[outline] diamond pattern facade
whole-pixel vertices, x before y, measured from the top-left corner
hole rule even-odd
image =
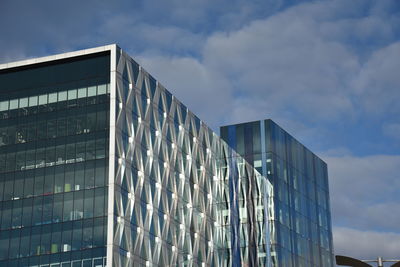
[[[258,243],[265,244],[268,236],[265,223],[267,194],[270,187],[262,176],[213,132],[160,84],[126,54],[118,48],[111,55],[112,72],[111,76],[110,163],[109,200],[108,227],[108,264],[115,266],[239,266],[241,262],[255,266],[265,264],[267,255],[265,249],[260,253],[241,248],[241,243],[250,238],[249,233],[260,233]],[[247,209],[253,209],[258,216],[251,225],[252,229],[243,229],[241,222],[247,219]],[[249,207],[245,197],[246,193],[254,195],[254,205]]]
[[[115,44],[65,54],[0,65],[0,77],[4,86],[0,90],[0,266],[193,266],[331,266],[333,257],[326,164],[272,122],[263,121],[223,127],[222,138],[211,130],[149,74]],[[16,70],[29,70],[25,80],[23,72],[11,77]],[[21,218],[21,204],[28,222]],[[26,216],[25,210],[32,210],[32,216]],[[31,165],[42,170],[33,171]]]

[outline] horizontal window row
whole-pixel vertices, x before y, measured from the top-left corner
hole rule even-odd
[[[319,228],[318,225],[312,223],[304,226],[310,229],[310,235],[303,235],[283,225],[276,221],[270,221],[271,231],[271,236],[270,236],[272,244],[278,244],[297,254],[301,254],[305,247],[314,246],[318,247],[322,247],[326,249],[331,249],[331,245],[332,240],[328,232]]]
[[[145,144],[146,135],[144,133],[141,140],[134,144],[132,157],[124,159],[127,165],[131,165],[135,168],[138,168],[138,164],[141,165],[141,162],[147,162],[151,158],[153,163],[150,175],[156,178],[155,173],[159,171],[161,176],[166,168],[165,164],[168,164],[168,168],[170,171],[175,170],[177,174],[181,173],[185,173],[185,169],[190,161],[192,167],[192,171],[186,179],[196,183],[205,177],[209,177],[213,180],[218,168],[222,170],[218,176],[218,180],[229,180],[227,169],[224,165],[224,162],[232,159],[219,159],[215,154],[207,152],[207,148],[201,149],[201,147],[197,147],[197,154],[195,162],[192,158],[193,153],[190,150],[188,155],[185,150],[186,145],[179,147],[172,143],[167,139],[162,139],[160,146],[162,147],[159,152],[148,147]],[[122,147],[125,151],[125,155],[131,155],[132,151],[132,146],[129,142],[129,137],[123,133],[122,140]],[[246,179],[247,175],[252,173],[245,171],[245,166],[240,163],[240,159],[236,159],[238,169],[236,174]],[[173,159],[173,158],[177,159],[172,161],[176,164],[173,165],[168,161]],[[122,155],[122,150],[118,152]],[[192,172],[197,172],[197,175],[196,175]],[[150,136],[154,136],[152,132]],[[201,163],[202,160],[205,163]]]
[[[40,256],[34,256],[19,258],[12,259],[0,261],[0,266],[13,267],[79,267],[106,267],[106,259],[104,255],[105,248],[101,247],[97,248],[87,249],[80,251],[67,252],[63,252],[55,254],[44,254]],[[71,261],[71,258],[76,259]],[[81,258],[77,260],[77,258]]]
[[[282,224],[287,226],[295,230],[297,226],[296,224],[296,220],[301,220],[310,224],[314,224],[318,225],[324,229],[330,229],[329,221],[330,214],[328,211],[321,209],[314,204],[316,203],[308,202],[307,212],[305,213],[301,212],[297,212],[297,211],[276,199],[274,199],[273,204],[274,208],[274,212],[271,218],[278,221]],[[301,223],[301,228],[303,231],[299,232],[307,236],[308,231],[308,227],[304,228],[306,226]]]
[[[172,223],[164,236],[161,238],[154,233],[133,224],[129,225],[125,225],[124,233],[130,233],[130,237],[121,239],[121,249],[127,252],[129,248],[133,249],[132,253],[142,258],[147,259],[152,258],[152,250],[154,251],[157,246],[163,250],[164,249],[171,254],[190,254],[193,249],[193,245],[197,243],[205,246],[205,256],[206,255],[214,251],[220,252],[221,248],[226,246],[221,239],[223,230],[216,230],[209,227],[205,229],[204,236],[187,229],[181,229],[179,224]],[[138,242],[142,242],[142,245],[134,246],[128,243],[130,239],[134,245]],[[193,259],[199,256],[197,255],[191,255]],[[129,226],[131,231],[127,231]]]
[[[108,140],[105,138],[103,133],[98,133],[98,139],[83,140],[86,138],[80,138],[77,140],[70,140],[73,141],[77,141],[79,142],[65,144],[66,140],[57,140],[61,142],[48,143],[46,147],[40,147],[36,148],[31,146],[18,146],[19,151],[15,152],[11,151],[6,153],[4,152],[0,154],[0,172],[18,171],[25,170],[35,169],[54,166],[81,162],[94,159],[100,159],[105,158],[108,152]]]
[[[71,222],[46,225],[0,232],[0,260],[33,256],[52,254],[79,250],[105,246],[106,242],[106,221],[104,217],[82,220]]]
[[[130,206],[134,209],[130,217],[130,223],[137,225],[143,225],[146,230],[153,234],[156,234],[155,229],[159,227],[163,229],[164,226],[169,225],[169,227],[175,227],[180,230],[182,226],[200,234],[198,235],[204,235],[205,233],[199,233],[202,231],[206,228],[207,234],[212,234],[212,230],[216,228],[215,222],[220,218],[217,218],[216,213],[221,208],[214,204],[213,208],[204,207],[208,211],[201,210],[201,206],[194,206],[187,203],[180,202],[173,198],[169,204],[162,203],[166,198],[160,198],[162,199],[160,203],[149,203],[137,198]],[[126,206],[129,201],[128,197],[123,194],[122,197],[122,208],[125,212]],[[148,219],[146,218],[151,218],[150,224],[145,223]],[[220,226],[221,221],[218,221],[218,225]],[[115,211],[115,215],[118,216],[117,211]]]
[[[289,178],[289,183],[295,188],[300,191],[305,190],[304,181],[309,181],[315,184],[323,189],[323,190],[328,191],[328,182],[326,164],[318,159],[314,161],[311,159],[306,159],[307,165],[304,160],[305,156],[303,154],[299,155],[298,161],[302,163],[302,167],[300,170],[298,167],[290,158],[286,160],[280,156],[273,152],[268,152],[267,157],[269,160],[270,166],[266,166],[269,171],[270,169],[271,174],[275,174],[286,181],[287,183]],[[316,170],[314,173],[314,169]]]
[[[107,191],[105,187],[99,188],[58,194],[4,202],[0,203],[1,209],[0,229],[4,230],[11,229],[16,229],[24,227],[62,222],[97,217],[106,215],[107,201]]]
[[[181,123],[172,117],[168,114],[156,109],[148,112],[152,112],[152,114],[144,116],[140,116],[135,109],[132,112],[132,121],[133,125],[128,125],[126,120],[122,121],[121,130],[123,133],[127,135],[132,126],[135,132],[140,124],[142,124],[148,129],[152,132],[160,131],[165,123],[169,124],[168,125],[168,129],[166,132],[165,138],[172,142],[173,139],[177,139],[179,133],[183,133],[188,136],[188,142],[189,147],[193,147],[195,141],[198,146],[206,150],[206,145],[200,140],[194,137],[199,133],[199,129],[200,125],[195,126],[191,123],[188,124],[188,128],[186,127],[185,122]],[[204,133],[206,134],[211,143],[214,138],[220,139],[218,135],[213,132],[210,129]],[[149,122],[143,121],[143,117],[149,117]],[[147,103],[146,100],[142,102]],[[222,141],[221,142],[221,146],[223,146]],[[196,134],[192,133],[196,131]],[[204,141],[206,138],[204,135]],[[198,127],[197,129],[194,127]]]
[[[108,124],[109,118],[106,106],[98,106],[97,110],[95,105],[93,109],[77,109],[73,111],[75,112],[50,114],[48,116],[37,116],[24,120],[19,120],[7,121],[6,125],[0,127],[0,146],[18,144],[44,139],[49,139],[66,136],[73,135],[83,134],[106,129],[109,127]]]
[[[12,110],[33,107],[44,105],[52,104],[54,103],[84,98],[91,97],[99,95],[104,95],[109,93],[109,84],[103,84],[101,85],[93,86],[86,88],[73,89],[65,91],[61,91],[52,93],[35,96],[33,96],[9,100],[0,102],[0,112],[10,110]]]
[[[101,160],[83,162],[76,164],[58,166],[20,172],[12,172],[0,176],[0,201],[15,200],[23,198],[28,198],[33,196],[50,195],[56,193],[75,191],[105,186],[107,184],[108,170],[108,164],[107,159],[99,159]]]
[[[152,104],[154,106],[154,110],[158,109],[162,113],[169,113],[173,102],[177,103],[175,106],[174,119],[175,123],[179,124],[184,124],[188,114],[188,110],[186,106],[173,97],[171,93],[164,89],[159,88],[161,93],[159,98],[158,105]],[[133,100],[132,107],[133,112],[139,115],[141,114],[144,115],[146,110],[150,105],[155,93],[155,87],[151,90],[145,90],[149,87],[147,82],[142,85],[143,86],[134,87],[134,96]],[[117,90],[117,99],[126,99],[130,89],[129,83],[124,82],[123,90]],[[200,119],[193,115],[194,125],[189,125],[189,132],[196,131],[191,127],[196,126],[198,132],[201,123]],[[142,111],[140,111],[140,106]],[[142,89],[137,88],[141,87]],[[149,79],[152,80],[152,78]]]
[[[192,202],[195,197],[197,202],[206,203],[211,203],[223,206],[228,204],[225,200],[229,199],[229,191],[227,184],[223,183],[216,183],[211,180],[215,179],[211,176],[204,176],[204,182],[198,183],[182,174],[171,170],[167,173],[158,179],[153,175],[143,174],[133,167],[131,169],[126,169],[121,181],[121,188],[128,193],[132,193],[139,192],[142,200],[146,202],[151,203],[152,198],[157,194],[162,195],[166,195],[168,202],[172,203],[175,199],[186,204]]]

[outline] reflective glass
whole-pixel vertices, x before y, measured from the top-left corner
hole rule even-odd
[[[36,80],[36,74],[25,78],[32,81],[27,90],[15,87],[13,92],[4,93],[0,89],[0,111],[5,113],[0,113],[0,147],[4,148],[0,152],[0,266],[66,266],[74,260],[78,263],[90,264],[95,254],[102,267],[105,254],[104,223],[106,197],[105,170],[108,160],[105,149],[108,143],[105,139],[108,134],[108,117],[103,121],[96,122],[96,113],[109,108],[109,95],[101,90],[105,97],[104,104],[98,106],[94,103],[86,103],[88,85],[95,88],[95,98],[97,93],[97,83],[91,79],[78,81],[65,81],[62,85],[50,82],[55,77],[42,75],[40,80]],[[97,154],[103,159],[98,171],[99,181],[95,183],[96,163]],[[98,79],[101,85],[108,83],[109,73],[104,78]],[[88,115],[91,119],[88,129],[86,122]],[[54,71],[54,66],[47,66],[49,72]],[[94,215],[101,221],[93,222]],[[0,73],[0,81],[5,77]],[[41,86],[31,86],[41,82]],[[95,209],[95,200],[99,201]],[[64,72],[61,76],[68,77]],[[92,110],[87,110],[89,104]],[[44,84],[48,77],[48,83]]]

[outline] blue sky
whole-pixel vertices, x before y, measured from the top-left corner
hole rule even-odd
[[[103,0],[75,1],[17,1],[1,0],[0,7],[0,63],[103,45],[117,43],[141,64],[203,120],[217,131],[219,125],[267,118],[271,118],[324,159],[329,165],[335,248],[336,252],[367,258],[378,256],[399,257],[400,245],[400,21],[400,2],[395,0],[370,1],[366,0],[299,1],[271,0],[185,0],[107,1]]]

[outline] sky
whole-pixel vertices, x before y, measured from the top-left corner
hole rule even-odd
[[[341,0],[319,1],[284,0],[152,0],[116,1],[95,0],[79,1],[37,1],[0,0],[0,63],[66,52],[115,43],[121,47],[205,122],[217,132],[221,125],[271,118],[327,162],[329,171],[333,232],[335,253],[367,259],[378,257],[400,258],[400,0]]]

